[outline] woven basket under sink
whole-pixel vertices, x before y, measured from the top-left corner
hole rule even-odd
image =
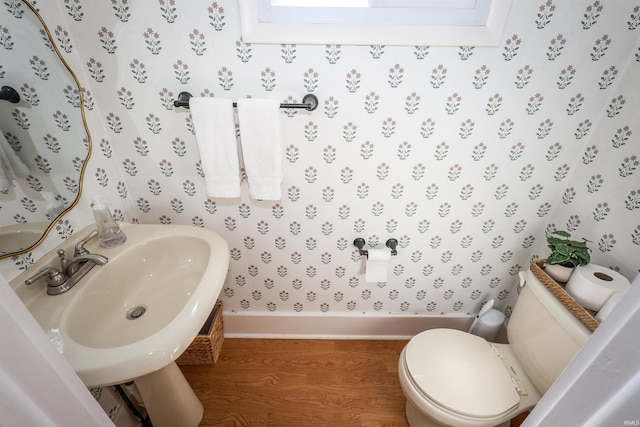
[[[198,335],[183,354],[175,361],[179,365],[194,365],[215,364],[218,360],[224,339],[223,328],[223,322],[222,303],[217,303]]]

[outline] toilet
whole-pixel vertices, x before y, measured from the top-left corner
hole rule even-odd
[[[406,398],[406,417],[411,427],[445,426],[472,427],[509,426],[510,420],[519,414],[533,408],[589,337],[592,332],[560,302],[549,291],[530,271],[519,273],[522,289],[507,327],[508,344],[491,343],[478,336],[454,329],[433,329],[425,331],[412,338],[402,351],[399,361],[399,376],[401,387]]]

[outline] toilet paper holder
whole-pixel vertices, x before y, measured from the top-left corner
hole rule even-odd
[[[360,255],[368,256],[368,251],[363,249],[366,243],[365,239],[361,238],[356,238],[353,243],[359,250]],[[396,249],[398,244],[398,240],[394,238],[391,238],[386,241],[385,245],[391,249],[391,255],[397,255],[397,251]]]

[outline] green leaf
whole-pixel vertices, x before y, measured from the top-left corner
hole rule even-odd
[[[570,255],[572,251],[570,247],[570,246],[565,243],[558,243],[555,248],[556,252],[562,255],[568,256]]]
[[[564,255],[557,252],[553,252],[546,260],[547,264],[556,265],[562,265],[569,262],[570,261],[570,257],[568,255]]]
[[[570,233],[567,232],[563,230],[557,230],[552,233],[553,234],[554,234],[567,238],[571,237]]]
[[[561,230],[556,230],[547,237],[548,246],[551,251],[551,255],[547,259],[547,264],[556,264],[574,267],[580,265],[587,265],[590,261],[590,250],[587,245],[589,241],[583,237],[581,241],[568,240],[571,235],[567,231]],[[564,238],[555,237],[554,235],[560,236]]]

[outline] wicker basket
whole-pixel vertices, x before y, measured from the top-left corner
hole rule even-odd
[[[183,354],[175,362],[180,365],[195,365],[214,364],[217,362],[222,346],[224,338],[223,329],[223,321],[222,304],[217,303],[198,335]]]
[[[558,300],[569,309],[571,313],[593,332],[599,326],[599,322],[594,318],[595,312],[586,309],[579,304],[564,288],[564,284],[560,284],[553,279],[544,271],[543,267],[545,260],[543,259],[532,263],[530,269],[533,273]]]

